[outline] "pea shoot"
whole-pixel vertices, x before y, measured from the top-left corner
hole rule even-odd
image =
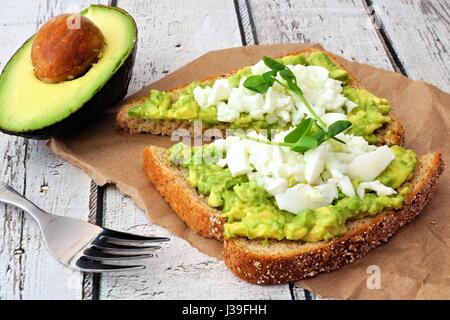
[[[243,138],[267,144],[289,147],[293,151],[302,153],[315,148],[324,142],[329,139],[333,139],[342,143],[346,143],[335,136],[351,127],[351,122],[346,120],[339,120],[333,123],[326,129],[327,126],[314,110],[304,96],[303,92],[297,84],[297,80],[292,71],[283,64],[269,57],[265,56],[262,61],[272,70],[266,72],[261,75],[254,75],[247,78],[244,82],[244,87],[252,91],[262,94],[266,93],[271,86],[276,82],[288,90],[297,95],[308,110],[312,118],[306,117],[284,138],[284,142],[265,141],[255,138],[244,136]],[[285,82],[285,83],[276,78],[278,74]]]

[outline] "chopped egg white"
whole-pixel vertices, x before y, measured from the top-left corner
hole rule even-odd
[[[352,183],[349,177],[347,176],[343,176],[339,178],[337,183],[340,189],[345,196],[350,197],[355,196],[355,191]]]
[[[350,178],[357,179],[364,182],[373,180],[382,173],[395,157],[393,153],[388,146],[382,146],[373,151],[359,155],[349,164],[347,169],[347,173]]]
[[[217,109],[217,119],[222,122],[233,122],[240,118],[240,114],[246,114],[256,120],[263,120],[270,124],[277,124],[282,127],[298,124],[306,115],[311,116],[309,111],[297,96],[278,83],[274,83],[264,95],[247,89],[243,85],[246,79],[244,76],[237,87],[232,87],[229,81],[225,78],[216,80],[212,86],[196,86],[193,91],[194,98],[202,110],[215,105]],[[342,83],[329,77],[329,72],[326,68],[319,66],[304,66],[299,64],[286,66],[293,72],[307,100],[319,116],[324,117],[325,123],[329,124],[337,120],[346,120],[345,109],[349,113],[356,105],[343,95]],[[253,75],[260,75],[270,70],[262,60],[250,68]],[[285,82],[278,74],[278,81]]]
[[[350,197],[351,197],[356,195],[354,187],[349,177],[341,174],[340,175],[339,177],[333,177],[328,180],[328,182],[336,183],[338,187],[345,196]]]
[[[327,148],[328,144],[324,143],[318,147],[307,151],[304,155],[304,160],[306,164],[305,167],[305,177],[306,181],[310,184],[314,184],[317,180],[322,172],[323,171],[327,154]]]
[[[303,154],[295,152],[284,146],[277,146],[233,136],[216,140],[213,144],[222,151],[226,152],[226,156],[218,160],[217,164],[222,167],[227,167],[233,176],[245,175],[273,196],[279,209],[296,214],[306,209],[313,209],[332,204],[340,191],[347,197],[358,196],[363,198],[367,190],[373,191],[380,195],[391,195],[397,192],[375,180],[395,158],[388,146],[378,147],[370,144],[362,137],[343,133],[336,136],[345,144],[330,139],[314,149],[309,150]],[[255,120],[263,120],[269,124],[275,124],[281,127],[295,126],[306,116],[311,116],[309,111],[298,96],[287,90],[276,81],[263,95],[246,89],[243,84],[247,78],[243,77],[238,86],[232,86],[227,79],[218,79],[210,86],[199,86],[193,89],[194,98],[202,110],[213,106],[217,107],[217,119],[222,122],[234,122],[244,115]],[[347,115],[358,106],[344,96],[342,83],[329,77],[329,70],[319,66],[288,65],[302,90],[306,99],[327,126],[339,120],[347,120]],[[250,68],[252,75],[259,75],[271,70],[261,61]],[[283,142],[290,129],[274,135],[272,142]],[[268,142],[267,137],[250,131],[248,137]],[[284,82],[279,74],[277,80]],[[355,181],[361,181],[357,186]]]
[[[346,115],[342,113],[337,113],[331,112],[329,113],[325,113],[321,118],[328,126],[337,121],[343,120],[347,120],[347,116]]]
[[[338,196],[338,189],[348,198],[357,195],[363,198],[366,190],[374,191],[379,195],[394,195],[396,191],[374,180],[389,164],[395,156],[387,146],[378,147],[369,145],[364,139],[346,134],[338,135],[346,144],[329,140],[314,149],[309,150],[303,154],[291,150],[287,147],[262,143],[270,141],[264,136],[253,131],[246,135],[259,142],[235,136],[230,136],[225,139],[219,139],[213,142],[216,147],[226,152],[226,156],[218,161],[218,165],[228,168],[233,176],[246,175],[250,181],[254,182],[275,197],[276,204],[281,209],[295,214],[305,209],[313,209],[331,204]],[[273,138],[272,142],[282,142],[290,130],[277,133]],[[362,181],[356,188],[351,179],[358,179]],[[370,179],[364,182],[361,178]]]
[[[334,199],[337,198],[338,194],[336,186],[332,184],[325,184],[315,187],[305,184],[297,184],[284,192],[275,195],[275,199],[278,207],[282,210],[285,210],[292,213],[298,213],[306,209],[314,209],[331,204]]]
[[[228,122],[232,122],[237,119],[238,119],[240,114],[239,111],[229,108],[227,104],[223,102],[219,102],[217,105],[217,115],[218,119],[222,119],[219,121]]]
[[[376,192],[378,196],[383,196],[396,194],[397,192],[393,189],[389,187],[385,186],[385,185],[378,181],[373,181],[369,182],[363,182],[359,184],[357,191],[357,193],[360,198],[363,198],[365,194],[365,190],[372,190]]]
[[[349,134],[344,134],[340,133],[337,137],[345,142],[345,144],[340,143],[330,139],[330,143],[332,147],[334,152],[337,153],[340,161],[344,161],[351,162],[354,157],[349,157],[345,154],[351,153],[349,154],[356,155],[360,155],[377,149],[377,147],[368,143],[364,138],[360,136],[356,136]]]
[[[268,71],[270,71],[270,68],[266,66],[266,65],[263,60],[260,60],[259,62],[252,66],[250,68],[253,75],[260,75]]]
[[[203,109],[212,106],[229,99],[231,91],[231,87],[229,81],[226,79],[219,79],[214,82],[212,87],[208,86],[204,87],[198,86],[194,88],[193,92],[194,98],[202,110]]]
[[[358,105],[352,101],[351,100],[347,100],[345,103],[346,109],[347,109],[347,113],[351,113],[353,109],[357,107]]]
[[[233,176],[242,175],[252,171],[252,167],[250,165],[248,158],[248,153],[245,146],[245,141],[239,141],[230,146],[225,159],[229,169]]]
[[[288,182],[287,179],[283,178],[264,178],[264,182],[265,188],[270,194],[274,195],[285,192],[288,186]]]

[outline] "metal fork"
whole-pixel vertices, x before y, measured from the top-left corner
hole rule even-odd
[[[50,214],[42,210],[11,187],[0,181],[0,201],[17,207],[28,213],[39,225],[47,246],[54,257],[63,264],[73,269],[85,272],[104,272],[125,271],[143,269],[144,265],[126,265],[106,264],[105,261],[115,261],[146,258],[151,257],[153,251],[161,247],[152,244],[156,242],[168,241],[170,238],[160,237],[148,237],[115,231],[79,220]]]

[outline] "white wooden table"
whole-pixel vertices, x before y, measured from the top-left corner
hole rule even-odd
[[[347,58],[400,72],[411,78],[428,81],[446,91],[450,91],[450,1],[445,0],[229,0],[117,0],[108,4],[124,8],[135,18],[139,31],[138,53],[129,92],[132,92],[172,71],[209,50],[236,46],[285,42],[320,42],[328,49]],[[0,134],[0,180],[10,184],[43,208],[56,213],[98,223],[115,229],[168,235],[172,238],[147,264],[147,268],[143,272],[117,275],[95,275],[73,272],[59,265],[48,253],[35,224],[20,211],[0,204],[0,299],[276,299],[315,299],[314,295],[293,284],[265,287],[250,285],[233,276],[222,262],[198,252],[184,241],[158,226],[149,224],[144,213],[134,205],[133,201],[120,193],[112,186],[99,188],[82,172],[50,153],[44,142],[24,139]],[[0,0],[0,70],[25,39],[34,33],[39,25],[53,16],[63,12],[76,12],[94,2],[107,3],[109,1]]]

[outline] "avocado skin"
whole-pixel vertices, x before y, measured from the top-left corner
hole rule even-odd
[[[43,140],[80,130],[87,126],[101,116],[105,110],[112,107],[117,103],[124,98],[127,92],[130,81],[135,60],[138,37],[136,24],[133,19],[125,10],[118,8],[113,9],[123,12],[131,18],[135,26],[136,33],[134,46],[132,51],[127,58],[119,68],[113,75],[90,100],[85,103],[76,111],[64,119],[52,125],[36,130],[20,132],[9,131],[0,128],[0,132],[11,135],[20,136],[25,138]],[[32,40],[34,36],[32,36],[21,46],[11,58],[21,50],[25,44]],[[104,5],[95,5],[99,7]]]

